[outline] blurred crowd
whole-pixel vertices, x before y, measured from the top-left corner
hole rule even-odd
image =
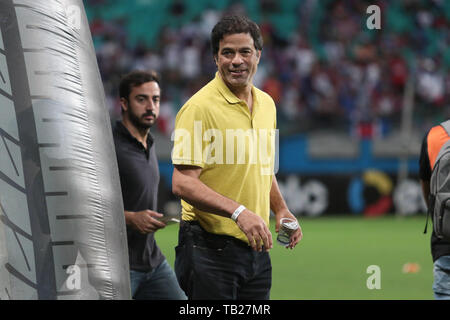
[[[271,95],[278,107],[278,126],[282,135],[323,130],[339,130],[349,134],[371,138],[387,136],[401,127],[402,113],[408,102],[413,111],[413,125],[415,130],[425,131],[430,126],[450,116],[450,0],[394,0],[364,1],[360,0],[230,1],[186,1],[170,0],[146,13],[149,19],[140,19],[145,13],[139,15],[125,11],[108,19],[102,16],[102,9],[119,1],[91,0],[85,2],[111,116],[114,120],[121,116],[117,87],[121,75],[135,69],[154,69],[161,75],[162,85],[161,115],[158,124],[158,131],[170,135],[173,129],[175,115],[186,100],[213,77],[216,70],[210,47],[210,31],[223,14],[238,13],[247,15],[258,23],[264,38],[263,53],[254,84]],[[370,15],[366,10],[370,4],[377,4],[381,10],[381,29],[368,30],[366,22]],[[137,26],[141,36],[131,44],[130,25]],[[147,5],[155,0],[136,0],[134,4]],[[198,13],[190,7],[194,2]],[[414,99],[407,99],[409,93]],[[146,39],[146,33],[152,40]]]

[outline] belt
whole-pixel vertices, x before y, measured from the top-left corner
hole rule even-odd
[[[227,242],[231,242],[237,246],[248,249],[252,248],[247,243],[232,236],[219,234],[215,234],[207,231],[203,228],[197,220],[189,221],[181,220],[180,225],[181,229],[186,229],[192,232],[194,238],[196,242],[202,242],[207,245],[213,247],[222,245]]]

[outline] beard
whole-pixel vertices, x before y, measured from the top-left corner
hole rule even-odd
[[[131,111],[130,113],[129,111],[129,118],[132,124],[137,128],[146,130],[151,128],[155,122],[156,120],[156,116],[154,112],[153,111],[149,111],[144,114],[140,116],[137,115]],[[148,116],[153,116],[154,118],[151,122],[148,121],[143,118],[147,117]]]

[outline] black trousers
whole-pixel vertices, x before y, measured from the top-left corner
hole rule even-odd
[[[232,300],[268,300],[270,296],[272,273],[270,257],[267,252],[256,252],[244,242],[230,236],[218,235],[207,232],[196,222],[188,222],[182,221],[180,225],[178,246],[176,247],[175,272],[180,285],[190,300],[195,299],[211,300],[215,299]]]

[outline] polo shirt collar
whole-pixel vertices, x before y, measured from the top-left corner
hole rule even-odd
[[[125,137],[129,140],[142,146],[142,143],[137,140],[129,131],[122,122],[123,121],[117,120],[116,125],[119,132]],[[147,137],[147,145],[149,150],[152,146],[154,142],[154,139],[149,130]]]
[[[230,89],[227,86],[219,74],[218,70],[215,75],[215,82],[216,80],[218,90],[227,101],[228,103],[233,104],[240,103],[241,101],[236,95],[232,93]],[[252,93],[255,93],[253,92],[254,90],[252,86],[252,88]]]

